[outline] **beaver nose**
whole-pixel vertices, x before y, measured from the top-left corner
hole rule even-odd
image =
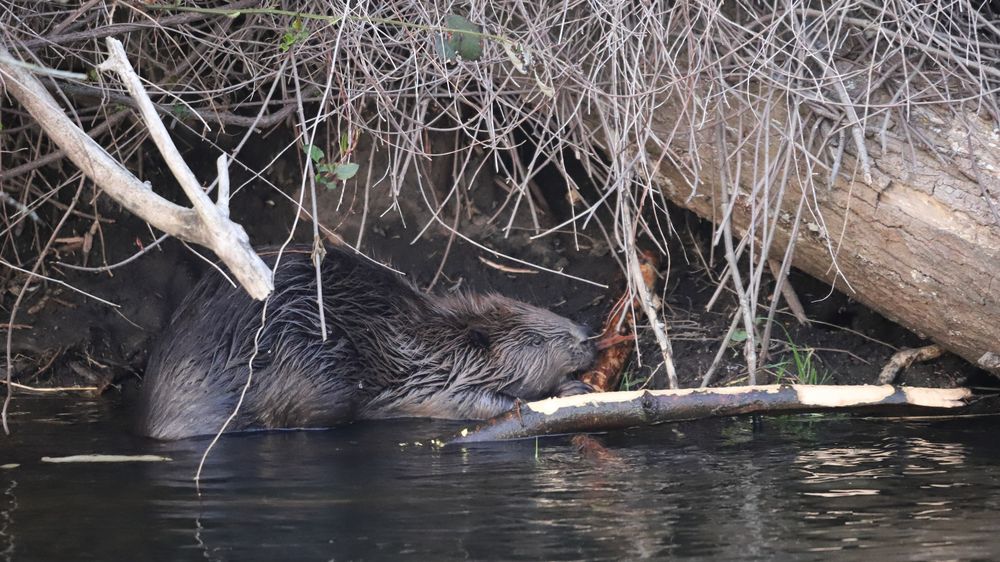
[[[596,357],[596,346],[593,337],[593,333],[588,326],[581,325],[576,325],[572,333],[577,342],[574,350],[574,354],[581,364],[588,366],[593,362]]]
[[[572,332],[577,344],[583,344],[588,343],[590,339],[592,339],[594,335],[591,329],[585,325],[576,324]]]

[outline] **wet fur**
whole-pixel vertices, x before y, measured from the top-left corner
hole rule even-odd
[[[321,266],[328,339],[321,340],[316,295],[316,276],[308,252],[300,249],[284,254],[275,276],[276,289],[267,305],[267,322],[259,338],[259,350],[253,364],[253,380],[230,431],[277,428],[329,427],[349,420],[414,416],[480,420],[510,409],[517,399],[534,400],[566,392],[569,374],[589,366],[595,356],[585,328],[552,312],[497,295],[425,295],[390,271],[346,250],[330,248]],[[252,299],[216,274],[210,272],[184,301],[150,356],[139,404],[138,432],[161,440],[215,433],[232,412],[245,383],[264,304]]]

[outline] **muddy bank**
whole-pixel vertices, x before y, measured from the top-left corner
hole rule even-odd
[[[537,181],[530,202],[492,172],[490,162],[474,162],[466,170],[481,169],[477,175],[457,173],[457,163],[445,156],[421,163],[431,182],[409,174],[395,185],[386,178],[387,154],[362,145],[354,158],[367,164],[354,179],[329,189],[317,186],[319,215],[324,238],[360,247],[367,255],[406,274],[418,287],[441,292],[463,290],[494,291],[539,305],[597,328],[626,285],[616,255],[609,248],[606,228],[614,218],[600,213],[584,229],[569,227],[536,238],[571,218],[565,185],[558,181]],[[203,258],[173,239],[126,265],[104,273],[84,273],[60,267],[59,263],[94,266],[124,260],[155,239],[145,226],[101,197],[101,228],[88,251],[78,242],[59,243],[49,273],[80,289],[120,305],[116,309],[53,283],[33,284],[18,310],[12,341],[16,381],[33,386],[93,386],[114,392],[141,379],[148,348],[189,288],[202,275],[218,275]],[[769,366],[760,382],[870,383],[895,349],[930,344],[828,287],[804,275],[793,274],[791,280],[812,323],[802,327],[785,311],[779,315]],[[710,260],[710,226],[687,212],[674,209],[669,213],[676,235],[663,262],[659,294],[665,307],[681,386],[696,386],[713,360],[730,322],[734,301],[725,291],[711,310],[706,310],[724,263]],[[255,246],[279,246],[296,224],[294,241],[310,242],[312,226],[303,212],[296,221],[296,202],[301,198],[298,154],[272,164],[260,179],[234,171],[233,218],[246,227]],[[948,387],[975,382],[982,373],[952,355],[908,369],[901,383]],[[667,386],[658,350],[649,330],[639,329],[639,355],[631,360],[623,384],[630,388]],[[725,353],[713,385],[745,383],[746,369],[740,341],[733,341]],[[3,307],[8,315],[24,276],[7,270]],[[257,143],[244,150],[248,159],[271,160],[270,143]],[[93,221],[79,218],[65,231],[67,240],[92,231]],[[159,176],[152,181],[159,191],[170,192],[169,179]],[[200,163],[205,178],[211,175],[211,161]]]

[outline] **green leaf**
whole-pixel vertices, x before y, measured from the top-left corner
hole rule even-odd
[[[316,146],[310,144],[305,147],[304,150],[311,160],[316,163],[320,162],[321,160],[325,158],[325,154],[323,150]]]
[[[343,163],[336,166],[334,173],[338,180],[345,181],[355,176],[359,169],[359,165],[356,163]]]
[[[748,333],[744,329],[740,329],[734,331],[730,339],[734,343],[740,343],[746,341],[748,337]]]
[[[183,120],[191,116],[191,111],[185,106],[181,104],[172,104],[169,108],[170,113],[178,119]]]
[[[453,61],[460,57],[465,60],[477,60],[482,56],[483,42],[480,27],[474,24],[465,17],[457,15],[448,15],[445,20],[445,26],[447,30],[440,34],[435,42],[436,49],[440,57],[448,61]]]
[[[309,36],[308,32],[304,30],[304,25],[301,19],[297,18],[291,23],[288,29],[283,35],[279,47],[282,52],[286,52],[294,45],[305,40]]]

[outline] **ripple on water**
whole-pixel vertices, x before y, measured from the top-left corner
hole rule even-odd
[[[689,557],[733,560],[881,556],[891,559],[989,558],[1000,546],[993,521],[1000,504],[1000,479],[992,475],[1000,449],[991,437],[996,420],[915,423],[809,416],[767,419],[756,432],[746,420],[714,420],[615,433],[599,437],[611,454],[606,460],[582,458],[566,437],[445,450],[425,445],[431,437],[448,435],[457,425],[424,421],[365,423],[328,431],[257,433],[223,438],[207,461],[199,492],[191,478],[208,440],[158,443],[128,435],[122,412],[102,400],[87,402],[31,398],[15,401],[15,436],[0,446],[0,464],[20,464],[17,468],[0,471],[0,558],[128,560],[206,557],[221,560],[422,558],[427,559],[614,559]],[[40,457],[85,453],[167,455],[175,462],[61,466],[41,464]]]

